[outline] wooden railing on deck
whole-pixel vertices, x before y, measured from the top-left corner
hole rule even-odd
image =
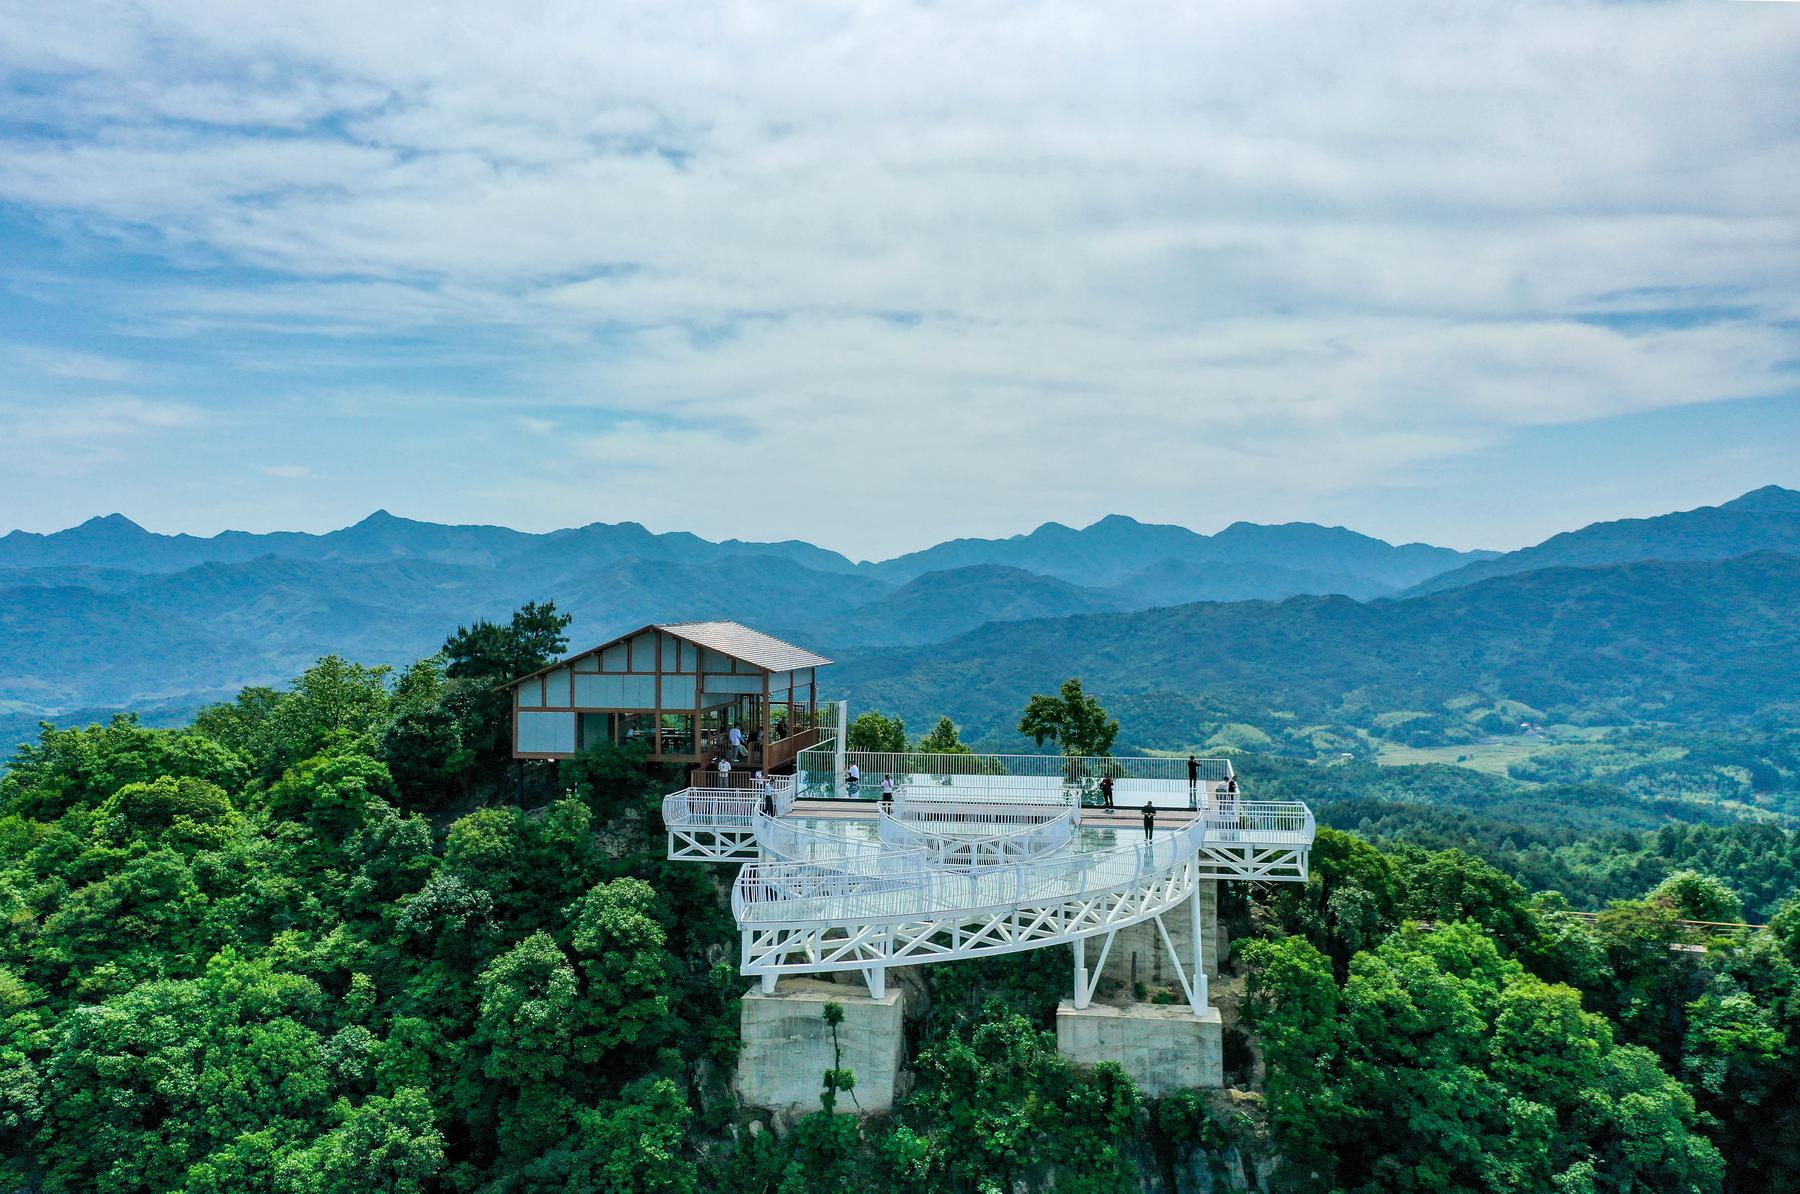
[[[791,764],[800,751],[819,744],[822,731],[816,726],[791,734],[784,738],[767,743],[764,749],[763,767],[765,771],[771,772]]]

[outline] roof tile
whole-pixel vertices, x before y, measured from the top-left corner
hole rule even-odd
[[[658,625],[657,629],[770,671],[777,671],[829,665],[833,660],[733,621],[700,621]]]

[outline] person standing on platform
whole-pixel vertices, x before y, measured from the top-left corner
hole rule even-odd
[[[729,774],[731,770],[731,761],[722,753],[717,759],[717,769],[721,786],[727,786],[729,782]]]
[[[847,793],[852,796],[857,794],[860,781],[860,769],[857,763],[853,761],[849,764],[847,778]]]
[[[882,810],[891,815],[895,786],[891,776],[884,774],[881,784],[881,790],[880,803]]]
[[[1198,810],[1198,786],[1200,769],[1198,759],[1191,753],[1187,761],[1187,768],[1190,798],[1190,810]]]
[[[1156,810],[1152,802],[1146,801],[1141,811],[1145,835],[1147,843],[1154,838]]]
[[[738,725],[732,725],[729,729],[728,735],[730,746],[730,752],[733,760],[741,760],[744,756],[744,738],[742,730]]]
[[[1112,776],[1108,775],[1102,777],[1099,786],[1103,801],[1102,806],[1106,812],[1110,813],[1114,812],[1114,800],[1113,796],[1114,782]]]

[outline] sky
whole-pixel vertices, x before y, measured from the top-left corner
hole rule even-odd
[[[1800,484],[1800,4],[1724,3],[902,3],[440,3],[0,0],[0,528],[49,531],[116,510],[157,531],[332,529],[382,507],[406,517],[540,529],[623,519],[720,538],[804,538],[860,558],[1117,513],[1214,531],[1236,519],[1341,523],[1391,540],[1510,549],[1587,522],[1711,504],[1764,484]]]

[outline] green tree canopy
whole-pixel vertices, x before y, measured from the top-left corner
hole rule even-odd
[[[916,749],[924,753],[938,753],[965,754],[972,753],[972,749],[961,741],[957,727],[948,716],[940,716],[930,733],[919,740]]]
[[[901,753],[907,750],[907,742],[904,723],[898,717],[889,717],[876,710],[869,710],[859,715],[848,728],[847,748],[852,751],[887,753]]]
[[[1057,696],[1034,695],[1030,698],[1018,727],[1020,733],[1031,737],[1039,745],[1049,742],[1060,744],[1064,755],[1104,757],[1108,755],[1120,729],[1119,722],[1109,717],[1097,698],[1084,692],[1080,679],[1072,678],[1064,682]]]
[[[459,628],[447,638],[442,649],[446,675],[453,679],[489,679],[504,681],[536,671],[557,659],[567,648],[566,630],[572,616],[557,613],[554,601],[530,602],[520,607],[504,625],[485,620]]]

